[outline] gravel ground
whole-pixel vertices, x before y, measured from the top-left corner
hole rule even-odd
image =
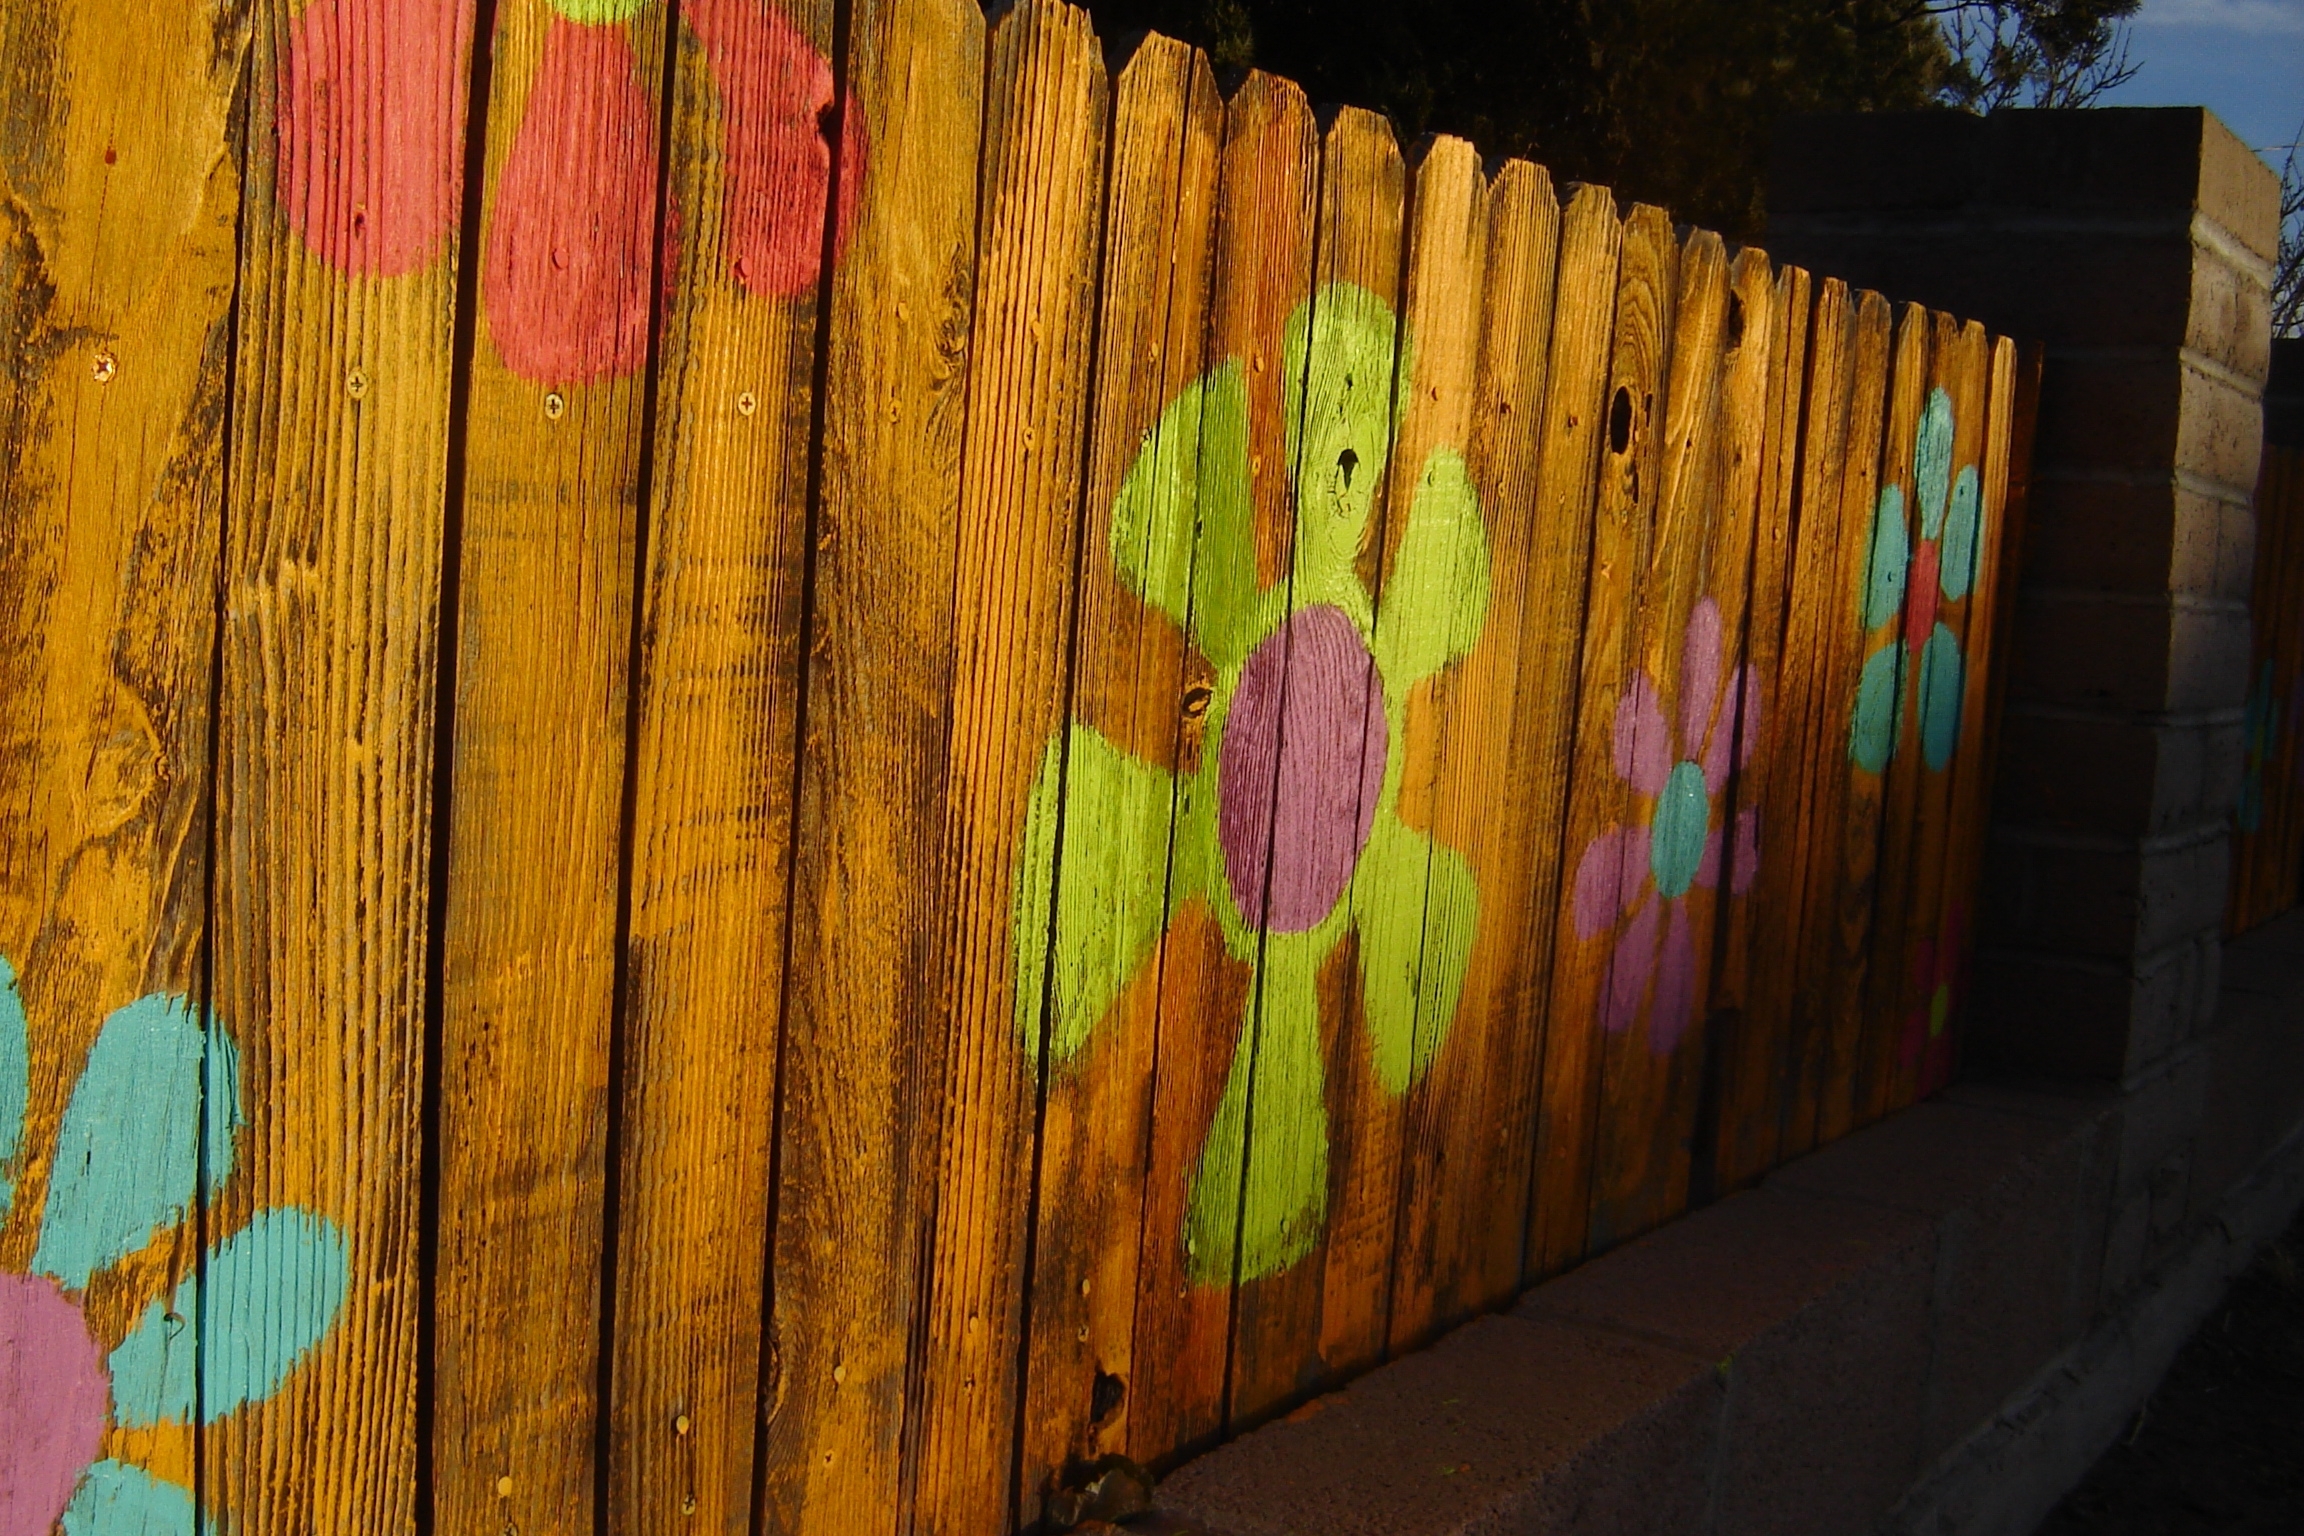
[[[2304,1217],[2236,1281],[2227,1299],[2180,1352],[2165,1379],[2123,1436],[2039,1528],[2037,1536],[2188,1536],[2194,1533],[2255,1533],[2304,1536]]]

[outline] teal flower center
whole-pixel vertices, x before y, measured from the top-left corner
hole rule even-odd
[[[1702,861],[1709,824],[1709,798],[1700,765],[1685,759],[1673,768],[1657,801],[1651,829],[1650,864],[1659,892],[1668,899],[1681,897],[1693,882]]]

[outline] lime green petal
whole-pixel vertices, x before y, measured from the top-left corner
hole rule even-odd
[[[1406,826],[1388,808],[1378,812],[1369,844],[1354,877],[1354,919],[1359,935],[1362,1008],[1379,1082],[1394,1096],[1405,1093],[1429,1066],[1455,1016],[1478,918],[1478,890],[1468,864],[1459,853]]]
[[[1326,1213],[1328,1133],[1316,976],[1329,946],[1309,935],[1270,936],[1253,996],[1259,998],[1257,1025],[1243,1034],[1192,1185],[1187,1234],[1188,1266],[1196,1284],[1228,1281],[1236,1209],[1240,1279],[1249,1280],[1276,1273],[1304,1257],[1319,1235]],[[1245,1190],[1240,1176],[1243,1155],[1246,1161]]]
[[[1478,496],[1460,453],[1442,446],[1428,455],[1419,479],[1405,531],[1381,595],[1374,650],[1387,682],[1400,689],[1433,673],[1471,649],[1484,626],[1489,595],[1489,554]]]
[[[1239,361],[1229,360],[1207,374],[1197,469],[1197,544],[1191,560],[1191,633],[1195,645],[1222,672],[1238,665],[1263,633],[1251,490],[1249,408]]]
[[[1028,1052],[1037,1042],[1045,984],[1053,980],[1054,1006],[1048,1025],[1051,1061],[1060,1065],[1079,1051],[1156,944],[1164,923],[1164,888],[1174,783],[1165,771],[1127,755],[1090,726],[1076,725],[1071,729],[1069,774],[1062,777],[1065,736],[1050,741],[1028,797],[1012,919],[1016,968],[1016,1026]],[[1047,967],[1052,893],[1054,898],[1055,965]]]
[[[1246,392],[1238,362],[1229,360],[1190,384],[1167,408],[1143,440],[1115,498],[1110,525],[1112,559],[1124,583],[1181,627],[1188,622],[1198,526],[1206,499],[1217,538],[1246,538]],[[1201,577],[1204,591],[1245,569],[1251,597],[1254,589],[1252,551],[1234,547],[1207,550],[1209,568]]]
[[[1287,448],[1298,491],[1297,584],[1325,599],[1327,588],[1350,577],[1390,449],[1397,382],[1411,377],[1407,340],[1389,305],[1357,284],[1338,282],[1324,287],[1291,315],[1284,337],[1283,372]],[[1402,351],[1395,371],[1395,345]]]

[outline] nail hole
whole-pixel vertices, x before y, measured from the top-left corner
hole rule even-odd
[[[1205,713],[1212,699],[1212,689],[1205,684],[1195,684],[1187,688],[1183,698],[1183,712],[1188,719],[1197,719]]]
[[[828,102],[818,109],[816,116],[817,127],[819,134],[828,145],[837,141],[839,129],[839,115],[836,103]]]
[[[1343,478],[1343,485],[1346,490],[1350,489],[1358,461],[1357,452],[1350,448],[1346,448],[1339,455],[1337,462]]]
[[[1633,407],[1628,388],[1620,385],[1615,392],[1610,407],[1608,428],[1611,451],[1617,454],[1624,454],[1630,446]]]

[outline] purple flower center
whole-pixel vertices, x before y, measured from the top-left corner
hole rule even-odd
[[[0,1536],[50,1536],[81,1475],[100,1452],[109,1394],[102,1358],[79,1307],[64,1296],[54,1281],[42,1276],[0,1273]]]
[[[1280,932],[1304,932],[1325,917],[1343,891],[1372,828],[1388,750],[1388,728],[1373,660],[1349,618],[1335,606],[1316,605],[1297,614],[1262,642],[1246,661],[1224,728],[1219,760],[1219,839],[1230,889],[1244,920]]]

